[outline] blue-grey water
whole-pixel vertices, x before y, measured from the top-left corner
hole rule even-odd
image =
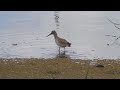
[[[120,42],[118,38],[118,40],[114,42],[115,38],[117,37],[108,36],[111,35],[119,37],[120,35],[120,30],[116,28],[115,27],[112,23],[111,23],[106,19],[108,18],[117,23],[120,23],[120,11],[60,11],[59,14],[60,18],[59,19],[60,28],[56,30],[56,27],[56,26],[54,18],[54,11],[0,11],[0,58],[32,58],[30,57],[37,58],[54,58],[58,56],[58,48],[56,44],[55,43],[54,38],[53,36],[45,37],[53,30],[57,31],[58,35],[59,36],[66,39],[67,40],[72,43],[71,47],[67,47],[66,50],[66,57],[78,59],[87,59],[104,58],[113,59],[120,58]],[[61,49],[62,53],[64,49]]]

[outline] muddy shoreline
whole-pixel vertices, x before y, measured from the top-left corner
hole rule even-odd
[[[93,60],[89,60],[71,59],[67,59],[61,58],[63,59],[58,58],[54,59],[39,59],[35,58],[23,59],[15,58],[17,59],[2,59],[1,57],[0,62],[0,79],[120,79],[120,60],[111,60],[107,59],[101,60],[96,60],[98,59],[91,61]]]

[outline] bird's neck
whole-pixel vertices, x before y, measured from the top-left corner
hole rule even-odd
[[[53,34],[55,39],[58,37],[57,34],[58,33],[55,33]]]

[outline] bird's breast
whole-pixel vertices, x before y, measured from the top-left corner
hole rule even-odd
[[[59,39],[55,39],[56,44],[59,46],[60,46],[60,44],[58,40]]]

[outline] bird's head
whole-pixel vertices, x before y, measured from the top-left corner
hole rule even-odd
[[[51,32],[48,36],[47,34],[47,37],[53,34],[53,35],[56,34],[56,31],[54,30],[52,31]]]

